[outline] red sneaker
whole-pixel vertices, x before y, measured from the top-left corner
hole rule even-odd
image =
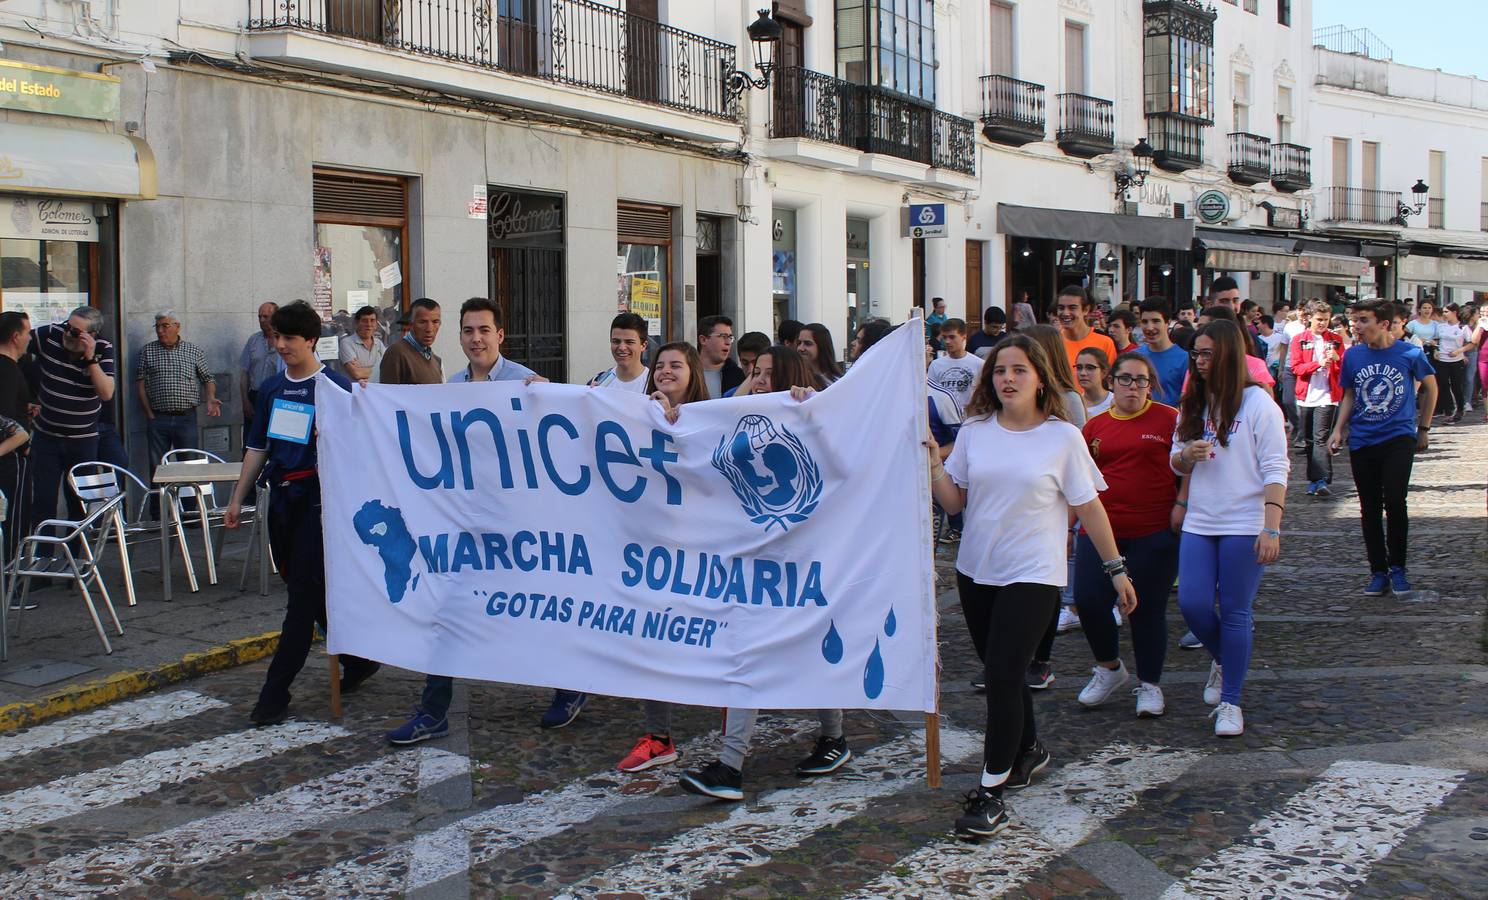
[[[676,761],[680,755],[670,737],[663,739],[648,733],[640,738],[627,756],[617,765],[620,771],[630,773],[643,771],[652,767]]]

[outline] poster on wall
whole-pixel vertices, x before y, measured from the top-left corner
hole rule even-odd
[[[641,274],[631,274],[629,310],[639,315],[647,321],[649,334],[659,336],[662,332],[662,294],[659,273]]]
[[[333,305],[331,263],[331,248],[316,246],[314,250],[314,265],[312,305],[323,321],[329,321],[332,316]]]
[[[3,293],[3,307],[5,311],[23,312],[29,317],[33,328],[48,324],[57,324],[67,321],[72,310],[89,304],[89,295],[85,293],[53,292],[46,293],[13,291],[8,290]]]

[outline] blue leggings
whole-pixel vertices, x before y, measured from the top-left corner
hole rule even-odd
[[[1252,649],[1252,606],[1264,568],[1255,560],[1255,535],[1207,536],[1184,532],[1179,549],[1179,606],[1189,628],[1223,668],[1222,702],[1238,705]],[[1216,594],[1219,608],[1215,610]]]

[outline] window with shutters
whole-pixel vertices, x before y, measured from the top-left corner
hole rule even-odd
[[[996,75],[1016,76],[1015,55],[1014,8],[1008,4],[993,0],[990,4],[990,67],[987,74]]]
[[[1251,79],[1248,73],[1236,72],[1233,79],[1232,104],[1232,132],[1250,133]]]
[[[1088,93],[1086,79],[1086,30],[1083,24],[1067,21],[1064,26],[1065,40],[1065,92],[1084,94]]]
[[[648,322],[648,335],[663,343],[672,340],[670,276],[673,210],[669,207],[638,204],[620,204],[617,209],[618,247],[617,251],[618,295],[617,310],[635,312]]]
[[[336,336],[353,332],[356,310],[370,306],[378,311],[380,336],[385,339],[390,334],[396,338],[396,321],[407,308],[408,248],[408,179],[396,176],[317,169],[313,171],[314,255],[314,282],[312,304]]]
[[[1275,141],[1282,143],[1290,143],[1292,139],[1293,111],[1293,93],[1291,88],[1286,86],[1278,86],[1276,97],[1276,124]]]
[[[1428,214],[1428,227],[1440,229],[1445,226],[1445,151],[1429,151]]]

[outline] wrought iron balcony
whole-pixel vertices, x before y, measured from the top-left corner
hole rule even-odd
[[[735,69],[735,47],[588,0],[515,0],[497,5],[488,0],[249,0],[248,30],[253,31],[285,29],[313,32],[372,43],[396,51],[463,63],[575,86],[720,119],[735,119],[736,109],[724,89],[724,74]]]
[[[1166,171],[1180,172],[1201,166],[1203,159],[1203,130],[1206,126],[1199,120],[1171,114],[1154,114],[1148,116],[1148,141],[1154,147],[1153,164]]]
[[[1229,156],[1228,173],[1231,180],[1239,184],[1252,185],[1267,181],[1271,174],[1271,141],[1267,138],[1244,132],[1229,133]]]
[[[1271,149],[1271,182],[1278,190],[1290,193],[1311,188],[1310,161],[1311,152],[1309,147],[1288,143],[1274,143]]]
[[[783,67],[775,70],[773,77],[773,98],[769,133],[772,138],[806,138],[856,149],[855,114],[857,85],[835,77],[800,67]]]
[[[983,134],[991,141],[1016,146],[1043,140],[1045,136],[1046,114],[1045,89],[1043,85],[1023,81],[1004,75],[989,75],[981,77]]]
[[[1114,151],[1114,104],[1110,101],[1076,93],[1058,94],[1059,118],[1057,137],[1058,146],[1067,154],[1084,158],[1089,158]]]
[[[966,119],[938,110],[932,115],[931,156],[931,165],[970,175],[976,175],[977,142],[974,123]]]
[[[1324,188],[1317,207],[1324,221],[1342,223],[1359,223],[1377,225],[1387,225],[1398,224],[1397,215],[1402,196],[1401,192],[1342,187]]]

